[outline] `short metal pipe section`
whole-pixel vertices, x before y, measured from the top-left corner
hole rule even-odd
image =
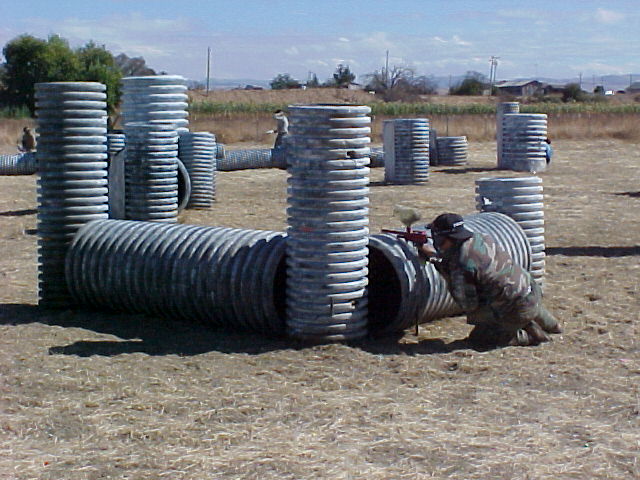
[[[35,153],[31,152],[16,154],[0,155],[0,175],[12,176],[15,175],[31,175],[37,172],[37,162]]]
[[[530,266],[531,256],[531,250],[526,235],[518,224],[508,216],[498,213],[489,212],[464,216],[465,227],[472,231],[486,234],[492,236],[496,242],[508,252],[517,264],[528,270]],[[427,279],[427,284],[424,309],[422,314],[421,323],[448,316],[459,315],[462,311],[449,294],[446,282],[431,263],[427,263],[425,267]]]
[[[91,82],[55,82],[35,84],[37,128],[39,133],[39,141],[36,157],[38,164],[38,211],[37,215],[39,282],[39,304],[44,307],[63,308],[73,305],[64,275],[64,257],[76,231],[82,226],[94,220],[106,219],[108,215],[107,157],[106,134],[107,129],[106,88],[103,84]]]
[[[131,220],[169,222],[176,222],[178,213],[178,134],[172,125],[140,123],[126,123],[125,128],[127,140],[125,151],[125,210],[126,218]]]
[[[215,157],[216,151],[216,147],[215,136],[208,132],[182,132],[179,137],[179,157],[186,169],[191,186],[191,194],[187,204],[187,208],[200,209],[210,208],[215,200],[216,161]]]
[[[357,339],[367,335],[367,279],[369,180],[370,108],[365,106],[331,105],[290,106],[291,131],[288,147],[288,197],[287,286],[287,332],[294,338],[316,341],[333,341]]]
[[[496,121],[496,134],[497,156],[497,168],[507,168],[504,163],[502,154],[503,146],[503,118],[505,114],[520,113],[520,106],[518,102],[502,102],[497,104]]]
[[[272,156],[272,149],[239,149],[237,150],[226,150],[223,158],[218,158],[217,163],[217,169],[221,171],[230,171],[250,169],[270,168],[274,167]]]
[[[530,177],[503,177],[483,178],[476,180],[476,207],[479,211],[488,212],[497,212],[507,215],[517,222],[524,231],[531,246],[532,254],[530,272],[539,285],[544,289],[545,257],[543,181],[540,177],[532,176]]]
[[[451,136],[447,137],[439,137],[436,139],[437,145],[437,151],[438,165],[451,166],[457,166],[466,165],[467,163],[468,144],[466,136]]]
[[[503,140],[502,149],[503,168],[534,173],[546,170],[545,140],[547,136],[547,114],[504,114],[503,119],[503,129],[502,136]]]
[[[188,101],[186,81],[184,77],[175,75],[158,75],[152,76],[126,77],[122,79],[122,99],[121,108],[123,125],[133,122],[154,123],[172,123],[179,132],[188,131]]]
[[[417,118],[413,119],[396,119],[384,121],[383,128],[385,175],[385,182],[396,184],[418,184],[428,181],[429,175],[429,120],[425,118]]]
[[[284,333],[286,268],[285,261],[285,235],[277,232],[119,220],[102,220],[84,226],[75,237],[66,258],[66,277],[73,298],[81,305],[131,313],[145,313],[167,318],[202,322],[212,326],[277,335]]]

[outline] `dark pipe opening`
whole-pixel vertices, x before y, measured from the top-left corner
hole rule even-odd
[[[400,281],[392,264],[381,251],[373,247],[370,242],[369,247],[369,273],[368,296],[368,310],[369,330],[371,334],[375,335],[386,331],[391,323],[395,321],[399,311],[401,303],[401,286]]]
[[[183,163],[178,159],[178,170],[177,174],[178,186],[178,211],[182,211],[186,206],[189,200],[191,193],[191,184],[189,175],[187,170]]]
[[[278,316],[279,322],[277,334],[283,334],[286,329],[286,286],[287,280],[286,263],[287,255],[282,255],[281,259],[276,269],[273,285],[274,298],[273,299],[274,305]]]

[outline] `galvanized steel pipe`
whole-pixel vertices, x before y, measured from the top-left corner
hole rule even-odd
[[[125,128],[127,141],[125,151],[125,206],[126,218],[132,220],[170,222],[176,222],[178,213],[178,134],[172,125],[137,123],[126,123]]]
[[[468,145],[466,136],[451,136],[447,137],[437,137],[437,151],[438,165],[451,166],[459,166],[467,164],[467,157]]]
[[[519,171],[525,171],[534,173],[546,170],[546,157],[544,145],[547,134],[547,114],[505,114],[503,118],[502,147],[503,168]]]
[[[39,304],[46,307],[62,308],[72,304],[64,273],[64,257],[75,233],[81,226],[94,220],[106,219],[108,215],[107,158],[106,133],[107,129],[106,88],[103,84],[91,82],[56,82],[35,84],[37,128],[39,133],[39,143],[36,155],[38,166],[38,211],[37,215],[39,282]]]
[[[66,258],[66,276],[72,295],[78,303],[93,307],[133,313],[145,313],[157,316],[203,322],[212,326],[254,331],[275,335],[285,333],[285,292],[286,276],[285,253],[285,234],[267,231],[118,220],[104,220],[90,223],[80,230],[74,239]]]
[[[497,104],[496,121],[496,133],[497,155],[497,164],[498,168],[507,168],[504,163],[502,154],[503,146],[503,117],[505,114],[518,113],[520,112],[520,106],[518,102],[502,102]]]
[[[509,177],[503,177],[483,178],[476,180],[476,207],[479,211],[488,212],[497,212],[507,215],[516,221],[524,231],[531,246],[532,258],[530,272],[539,285],[544,289],[545,258],[543,181],[539,176],[513,178]]]
[[[396,119],[384,121],[384,148],[385,182],[397,184],[415,184],[427,182],[429,175],[429,120],[425,118],[416,118],[414,119]]]
[[[182,132],[179,137],[179,145],[178,154],[188,173],[191,185],[191,193],[187,204],[187,208],[210,208],[215,199],[216,159],[215,160],[216,148],[215,136],[208,132]]]
[[[348,340],[363,337],[367,332],[367,259],[369,158],[370,108],[365,106],[329,105],[290,106],[291,131],[288,147],[288,181],[287,302],[287,330],[292,337],[316,341]]]
[[[31,152],[6,155],[0,155],[0,175],[31,175],[37,172],[37,162],[35,153]]]
[[[188,99],[186,81],[184,77],[176,75],[159,75],[153,76],[126,77],[122,79],[122,101],[121,105],[122,117],[122,123],[125,127],[125,134],[127,134],[126,124],[134,122],[153,123],[172,123],[179,132],[188,131]]]

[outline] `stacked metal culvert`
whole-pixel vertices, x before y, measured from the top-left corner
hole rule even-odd
[[[547,114],[504,114],[503,119],[502,167],[516,171],[539,172],[546,170],[546,158],[544,145],[547,134]]]
[[[466,136],[451,136],[447,137],[437,137],[437,149],[438,165],[451,166],[458,166],[467,164],[467,158],[468,146]]]
[[[179,157],[186,169],[191,186],[191,193],[187,204],[187,208],[210,208],[215,199],[216,161],[216,147],[215,136],[208,132],[183,132],[179,137]]]
[[[126,218],[130,220],[170,222],[176,222],[178,213],[178,134],[172,125],[137,123],[129,123],[125,125],[127,140],[125,152],[125,210]]]
[[[158,75],[154,76],[148,76],[126,77],[122,79],[122,100],[121,107],[122,123],[124,127],[124,133],[128,134],[126,124],[134,122],[152,123],[156,122],[165,123],[172,123],[179,132],[188,131],[188,101],[186,81],[184,77],[175,75]]]
[[[485,212],[497,212],[507,215],[516,221],[525,233],[531,246],[532,253],[531,266],[530,270],[533,277],[542,288],[544,279],[545,267],[544,212],[544,203],[542,178],[534,176],[529,177],[509,178],[500,177],[476,179],[476,206],[478,210]]]
[[[37,172],[37,162],[35,153],[29,152],[27,153],[5,155],[0,155],[0,175],[31,175]]]
[[[107,218],[108,205],[106,128],[107,124],[106,99],[106,88],[103,84],[91,82],[56,82],[35,84],[37,126],[39,134],[39,142],[36,156],[38,163],[38,208],[37,219],[39,275],[39,304],[46,307],[63,308],[72,304],[64,273],[64,258],[75,233],[82,226],[92,221]]]
[[[111,159],[115,155],[124,150],[126,141],[124,133],[117,133],[113,132],[107,134],[107,142],[108,152]]]
[[[509,253],[517,264],[528,270],[531,262],[531,249],[526,235],[517,222],[504,214],[492,212],[485,212],[464,216],[465,227],[472,231],[487,234],[493,237],[495,241]],[[445,279],[440,275],[431,263],[427,263],[425,267],[427,279],[427,287],[425,297],[425,303],[421,322],[426,322],[448,316],[456,315],[462,312],[449,293]]]
[[[503,116],[506,114],[520,113],[519,102],[502,102],[497,104],[496,121],[496,134],[497,156],[497,164],[498,168],[506,168],[503,162],[502,152],[503,146]]]
[[[370,108],[365,106],[333,105],[298,105],[290,107],[291,121],[288,167],[288,198],[287,285],[287,332],[294,338],[318,341],[347,340],[360,338],[367,334],[367,261],[369,157]]]
[[[384,129],[383,133],[384,145],[385,182],[397,184],[416,184],[428,181],[429,173],[429,120],[424,118],[416,118],[414,119],[396,119],[384,121]]]
[[[167,318],[200,321],[212,326],[277,334],[284,334],[286,269],[285,260],[285,237],[283,233],[266,231],[117,220],[105,220],[88,224],[78,232],[69,250],[66,262],[66,276],[72,295],[78,303],[92,307],[132,313],[145,313]]]

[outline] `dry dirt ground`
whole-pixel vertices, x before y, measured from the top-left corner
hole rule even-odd
[[[546,305],[561,318],[566,333],[539,347],[474,351],[461,342],[470,329],[459,316],[420,326],[418,337],[409,331],[402,339],[303,347],[285,341],[226,333],[188,324],[145,317],[81,311],[47,311],[37,308],[35,212],[35,177],[0,177],[0,479],[413,479],[640,479],[640,357],[639,353],[640,268],[640,152],[637,144],[606,140],[586,142],[555,141],[556,159],[544,178],[548,257]],[[505,174],[494,170],[494,143],[471,144],[469,168],[433,167],[430,182],[421,186],[384,186],[382,169],[372,169],[371,230],[399,226],[392,216],[392,206],[399,201],[413,202],[429,219],[445,210],[466,213],[474,211],[474,178]],[[209,211],[189,212],[180,217],[186,223],[284,230],[286,173],[275,169],[218,173],[218,202]]]

